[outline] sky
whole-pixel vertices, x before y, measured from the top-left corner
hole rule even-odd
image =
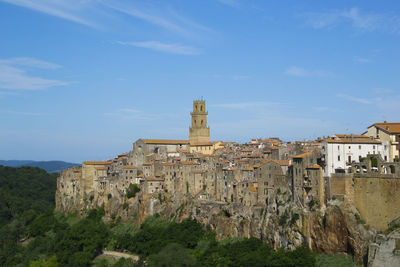
[[[308,140],[337,133],[356,134],[364,132],[372,123],[385,121],[398,122],[400,111],[400,1],[341,0],[331,1],[202,0],[198,1],[176,0],[163,1],[103,0],[0,0],[0,159],[61,160],[76,162],[87,160],[103,160],[131,150],[133,142],[140,138],[187,139],[193,99],[205,99],[212,140],[246,142],[253,138],[280,137],[283,141]]]

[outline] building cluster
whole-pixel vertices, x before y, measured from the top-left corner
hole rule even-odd
[[[332,196],[332,181],[334,174],[367,173],[376,172],[382,175],[394,175],[399,173],[399,149],[400,123],[377,123],[370,126],[366,132],[361,135],[348,135],[338,134],[313,141],[283,142],[277,138],[253,139],[249,143],[241,144],[232,142],[210,141],[210,130],[207,124],[207,113],[203,99],[193,102],[192,120],[189,132],[189,140],[174,140],[140,139],[134,143],[131,151],[108,161],[86,161],[79,167],[63,171],[58,180],[58,190],[62,196],[86,200],[90,199],[102,204],[115,198],[124,199],[131,184],[137,184],[143,195],[173,194],[182,193],[201,200],[241,203],[248,206],[259,205],[277,205],[275,199],[276,194],[288,194],[292,201],[303,207],[310,207],[316,205],[324,205]]]

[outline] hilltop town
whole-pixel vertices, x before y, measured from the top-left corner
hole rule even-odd
[[[335,203],[352,207],[345,209],[354,215],[353,221],[362,222],[363,227],[384,230],[400,219],[400,195],[398,191],[400,184],[399,144],[400,138],[400,123],[383,122],[370,125],[362,134],[335,134],[312,141],[283,142],[279,138],[253,139],[244,144],[220,141],[211,141],[207,118],[206,104],[204,100],[195,100],[193,104],[188,140],[140,139],[133,143],[132,150],[107,161],[86,161],[80,166],[63,171],[57,181],[56,207],[65,213],[76,211],[83,215],[90,208],[103,206],[109,219],[126,219],[134,215],[141,221],[148,215],[166,211],[171,218],[181,216],[184,205],[188,205],[186,216],[208,217],[213,212],[228,218],[239,213],[242,219],[250,215],[249,222],[259,216],[260,224],[268,225],[268,218],[273,218],[280,227],[294,225],[297,232],[283,240],[264,229],[258,234],[262,236],[264,231],[280,246],[295,246],[306,240],[314,249],[323,246],[313,239],[313,229],[309,229],[312,222],[331,215],[325,213]],[[243,232],[252,236],[254,232],[251,221],[247,230],[241,225]],[[234,235],[231,228],[225,235]],[[213,222],[213,227],[218,228],[218,222]],[[187,202],[197,203],[191,206]],[[313,219],[310,214],[320,219]],[[217,211],[211,211],[217,206]]]

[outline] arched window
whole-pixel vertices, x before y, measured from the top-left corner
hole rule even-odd
[[[200,106],[200,111],[204,110],[203,109],[202,110],[203,106]]]
[[[201,120],[201,125],[203,125],[203,120]]]

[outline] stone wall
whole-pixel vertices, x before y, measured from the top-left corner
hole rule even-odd
[[[390,221],[400,216],[400,178],[364,178],[354,178],[354,204],[359,211],[362,218],[371,226],[381,230],[386,229]]]

